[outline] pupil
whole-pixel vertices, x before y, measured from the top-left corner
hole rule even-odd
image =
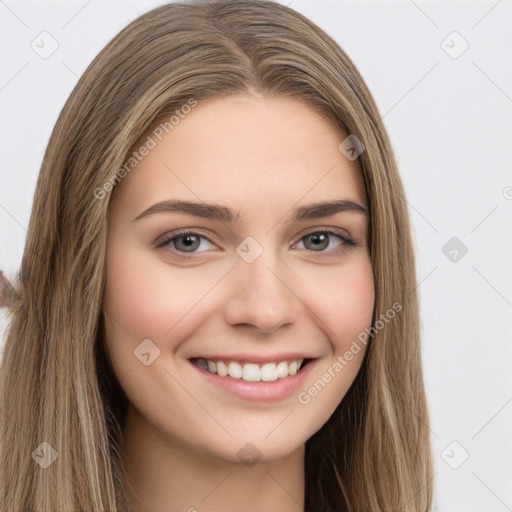
[[[180,236],[177,240],[179,244],[181,240],[182,241],[184,246],[188,248],[191,248],[195,243],[197,246],[198,241],[196,236],[187,235],[183,235],[185,236]],[[193,247],[196,248],[198,247]]]
[[[322,242],[328,241],[328,239],[326,235],[324,234],[312,234],[314,235],[310,235],[311,239],[317,248],[320,247],[317,245],[319,241],[321,245]]]

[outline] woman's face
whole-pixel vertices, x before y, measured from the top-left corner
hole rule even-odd
[[[352,350],[358,335],[371,325],[374,302],[374,281],[367,243],[368,214],[347,202],[348,208],[312,207],[316,203],[346,201],[365,206],[366,200],[356,160],[350,160],[337,148],[346,137],[312,109],[292,99],[233,96],[199,102],[188,114],[141,142],[141,161],[119,184],[112,203],[107,260],[107,279],[104,305],[108,348],[117,377],[130,401],[129,423],[136,424],[140,435],[156,435],[170,445],[236,462],[251,460],[272,461],[298,450],[327,421],[356,377],[365,349]],[[294,375],[295,360],[312,360]]]

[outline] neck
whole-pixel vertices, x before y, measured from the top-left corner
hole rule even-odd
[[[249,465],[224,459],[165,436],[130,407],[129,408],[123,439],[122,453],[129,486],[133,495],[129,497],[132,512],[224,512],[228,511],[247,512],[304,512],[304,445],[281,459]]]

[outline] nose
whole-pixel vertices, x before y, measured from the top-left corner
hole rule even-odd
[[[242,324],[251,326],[256,330],[263,333],[270,333],[287,324],[292,324],[297,321],[300,314],[302,302],[297,295],[288,273],[279,270],[278,259],[270,257],[270,251],[266,249],[254,262],[248,263],[241,258],[236,258],[235,265],[230,277],[232,284],[229,293],[230,294],[225,311],[225,320],[233,326]]]

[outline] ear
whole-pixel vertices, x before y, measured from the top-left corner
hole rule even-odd
[[[5,307],[10,308],[14,306],[18,301],[19,297],[16,291],[10,282],[7,278],[4,272],[0,270],[0,307]]]

